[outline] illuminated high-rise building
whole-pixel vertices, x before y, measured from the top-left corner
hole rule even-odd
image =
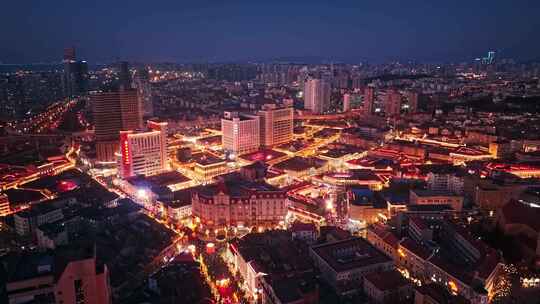
[[[131,88],[131,76],[129,68],[129,63],[125,61],[123,61],[119,63],[119,85],[120,89],[122,89],[126,90]]]
[[[248,153],[253,152],[258,150],[260,146],[260,121],[259,116],[253,115],[245,115],[234,112],[225,112],[224,118],[221,120],[222,140],[223,148],[224,150],[237,156]]]
[[[490,65],[494,63],[495,61],[496,56],[496,52],[494,51],[488,51],[487,56],[488,57],[482,57],[480,60],[481,64],[486,65]]]
[[[293,108],[291,107],[278,108],[273,105],[266,105],[258,114],[260,121],[260,143],[262,146],[269,147],[291,141],[293,137]]]
[[[488,64],[493,64],[495,60],[496,52],[494,51],[489,51],[488,53],[487,60]]]
[[[137,175],[142,175],[149,176],[158,174],[164,172],[167,168],[167,122],[163,123],[148,121],[147,124],[149,131],[144,132],[126,131],[120,131],[120,156],[119,173],[122,178],[126,178]]]
[[[363,110],[364,114],[371,114],[373,111],[374,104],[375,98],[375,91],[373,87],[366,87],[364,91],[364,95]]]
[[[118,145],[119,135],[121,130],[134,130],[141,129],[142,125],[142,109],[138,95],[136,90],[126,90],[124,91],[99,93],[91,96],[91,100],[93,108],[97,160],[101,162],[111,162],[115,160],[115,154],[118,150]]]
[[[396,90],[392,89],[388,91],[387,90],[384,106],[385,112],[387,116],[396,116],[400,114],[401,108],[401,96],[399,92]]]
[[[408,103],[409,109],[409,113],[414,113],[418,112],[419,93],[415,91],[408,91],[407,94]]]
[[[62,87],[65,98],[66,97],[72,98],[73,97],[82,95],[86,93],[88,84],[88,67],[86,61],[77,61],[75,48],[71,47],[64,50],[63,61],[64,68],[64,72],[62,76]]]
[[[325,80],[311,78],[306,80],[304,87],[304,108],[308,110],[315,114],[319,114],[323,113],[329,109],[330,103],[330,98],[331,90],[330,83]]]

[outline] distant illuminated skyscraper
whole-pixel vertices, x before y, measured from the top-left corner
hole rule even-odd
[[[92,95],[91,100],[93,108],[97,160],[101,162],[111,162],[115,160],[115,154],[118,150],[119,135],[121,130],[136,130],[142,128],[142,108],[136,90],[125,90],[116,92],[108,92]]]
[[[129,68],[129,63],[125,61],[121,61],[123,62],[119,62],[119,85],[120,89],[122,89],[126,90],[131,88],[131,76]]]
[[[494,51],[490,51],[488,52],[488,56],[487,58],[488,64],[493,64],[495,60],[496,52]]]
[[[387,92],[387,93],[384,106],[386,116],[396,116],[400,114],[401,108],[401,96],[398,91],[392,89]]]
[[[409,109],[409,113],[414,113],[418,112],[419,93],[415,91],[408,91],[407,94],[408,103]]]
[[[87,90],[88,74],[88,67],[86,61],[77,61],[75,48],[71,47],[64,50],[63,62],[64,66],[64,72],[62,76],[62,85],[64,96],[70,98],[78,96],[85,94]]]
[[[310,78],[305,82],[304,91],[304,108],[308,110],[315,114],[319,114],[323,113],[329,109],[330,103],[330,98],[331,90],[329,82],[322,79],[316,79]]]
[[[373,87],[366,87],[364,91],[363,111],[366,115],[372,114],[374,105],[375,97],[375,91]]]
[[[487,56],[488,57],[485,57],[481,58],[481,63],[485,65],[489,65],[494,63],[495,62],[496,52],[494,51],[488,51]]]

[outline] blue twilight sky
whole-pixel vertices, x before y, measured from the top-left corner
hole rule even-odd
[[[78,57],[94,62],[108,62],[117,58],[141,61],[173,61],[182,62],[260,60],[284,57],[317,57],[355,62],[360,60],[381,61],[396,60],[445,61],[466,60],[484,55],[489,49],[496,49],[502,56],[525,60],[540,58],[540,0],[376,0],[331,0],[327,1],[279,0],[228,0],[214,1],[206,0],[146,1],[96,0],[87,1],[79,0],[3,0],[0,6],[0,62],[9,63],[51,62],[61,60],[63,48],[72,45],[77,47]]]

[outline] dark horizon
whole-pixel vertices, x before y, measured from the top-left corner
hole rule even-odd
[[[23,1],[6,3],[0,17],[0,36],[3,40],[0,52],[0,63],[24,64],[43,62],[60,62],[64,48],[73,46],[77,47],[77,56],[92,63],[113,62],[117,59],[138,62],[173,62],[177,63],[270,61],[277,58],[323,58],[329,61],[354,62],[366,61],[376,63],[395,61],[414,61],[431,63],[462,62],[483,56],[490,50],[495,50],[502,57],[525,61],[540,59],[540,42],[532,37],[540,37],[540,20],[535,14],[540,8],[540,2],[524,0],[514,1],[492,1],[487,4],[461,0],[436,4],[415,0],[403,4],[398,1],[387,1],[379,3],[362,3],[358,1],[273,1],[269,3],[257,3],[241,0],[224,3],[204,1],[168,1],[155,5],[145,1],[86,2],[61,1],[54,4],[40,1]]]

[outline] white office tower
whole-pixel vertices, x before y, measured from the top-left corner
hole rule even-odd
[[[161,123],[148,121],[147,125],[150,130],[145,132],[125,131],[120,131],[120,158],[119,173],[122,178],[126,178],[137,175],[142,175],[149,176],[158,174],[167,170],[167,123]]]
[[[278,107],[273,104],[268,104],[263,106],[263,108],[258,114],[260,121],[260,145],[266,147],[270,147],[288,142],[293,139],[293,107]]]
[[[330,94],[331,92],[330,83],[324,80],[320,79],[316,79],[310,78],[305,82],[304,91],[304,108],[308,110],[315,114],[319,114],[323,113],[329,109],[330,103]]]
[[[225,112],[221,121],[222,141],[223,149],[228,152],[233,154],[235,156],[241,155],[256,151],[260,148],[260,121],[259,116],[253,115],[245,115],[234,112]]]

